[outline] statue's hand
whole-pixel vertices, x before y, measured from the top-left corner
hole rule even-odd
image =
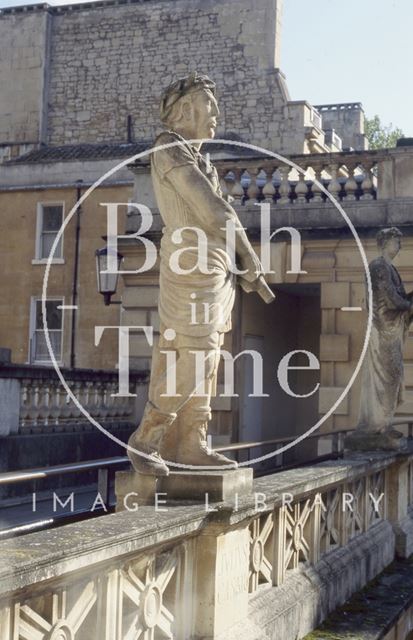
[[[241,269],[243,270],[247,270],[247,273],[243,274],[242,278],[250,282],[254,282],[264,275],[263,268],[259,259],[257,255],[252,251],[240,257]]]
[[[263,300],[268,304],[275,300],[275,295],[266,282],[262,274],[258,279],[253,282],[249,282],[241,277],[239,281],[242,288],[247,294],[254,291],[258,293]]]

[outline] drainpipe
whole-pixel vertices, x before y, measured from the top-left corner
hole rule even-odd
[[[82,209],[80,204],[77,209],[76,214],[75,248],[74,263],[72,290],[72,305],[71,328],[71,338],[70,361],[70,368],[74,369],[76,357],[75,354],[76,328],[77,305],[78,291],[78,280],[79,258],[80,230],[80,221]],[[76,202],[79,202],[81,195],[81,190],[83,182],[81,179],[76,182]]]
[[[132,143],[133,141],[133,128],[132,115],[129,114],[127,117],[127,141],[128,143]]]

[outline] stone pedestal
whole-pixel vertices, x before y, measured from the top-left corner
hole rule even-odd
[[[390,451],[403,451],[407,446],[407,439],[395,431],[377,433],[360,430],[356,430],[347,436],[344,441],[344,449],[352,451],[375,451],[379,450]]]
[[[253,488],[253,470],[244,468],[224,471],[192,472],[171,472],[168,476],[158,477],[141,474],[131,471],[123,471],[116,473],[115,490],[117,501],[117,511],[127,510],[137,510],[131,505],[159,505],[169,501],[177,501],[181,500],[201,502],[207,504],[214,502],[233,501],[238,497],[252,494]]]

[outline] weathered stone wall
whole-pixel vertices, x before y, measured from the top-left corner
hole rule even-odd
[[[278,69],[281,0],[260,0],[259,4],[244,0],[149,0],[141,3],[111,5],[103,3],[46,8],[39,5],[30,11],[17,8],[0,12],[0,79],[2,87],[0,106],[0,143],[43,139],[51,145],[85,142],[97,142],[127,139],[127,118],[132,115],[134,139],[152,140],[159,128],[158,106],[161,92],[171,81],[194,70],[209,74],[217,82],[221,112],[219,133],[236,133],[251,142],[281,148],[284,129],[289,125],[289,114],[283,110],[289,97]]]
[[[278,142],[277,134],[282,114],[273,114],[285,101],[280,92],[278,75],[274,68],[277,56],[278,37],[275,32],[278,0],[262,0],[258,4],[246,0],[157,0],[140,4],[90,7],[74,11],[63,11],[53,16],[49,126],[49,141],[53,144],[127,139],[127,116],[132,114],[136,139],[151,139],[159,127],[158,107],[160,93],[171,81],[195,69],[210,75],[218,84],[221,113],[220,131],[234,131],[257,143],[263,143],[270,139]]]
[[[45,11],[25,14],[6,14],[0,16],[0,142],[36,142],[42,139],[44,93],[47,70],[47,48],[48,32],[50,15]]]

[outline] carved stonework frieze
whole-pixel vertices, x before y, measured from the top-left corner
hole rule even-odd
[[[249,591],[251,593],[257,590],[260,584],[272,584],[272,576],[273,562],[272,558],[273,552],[273,536],[274,528],[273,515],[271,512],[253,520],[250,526],[250,560],[249,583]]]
[[[119,568],[109,567],[103,569],[87,582],[69,578],[65,588],[52,581],[48,588],[44,587],[28,600],[17,600],[0,607],[0,622],[1,640],[130,640],[135,639],[148,640],[175,638],[174,623],[175,617],[171,610],[175,606],[177,573],[180,557],[180,546],[173,551],[143,556],[127,563],[123,563]]]
[[[342,521],[341,514],[342,492],[340,486],[323,494],[323,507],[320,512],[321,516],[320,531],[320,551],[322,555],[339,547],[343,538],[342,533]]]

